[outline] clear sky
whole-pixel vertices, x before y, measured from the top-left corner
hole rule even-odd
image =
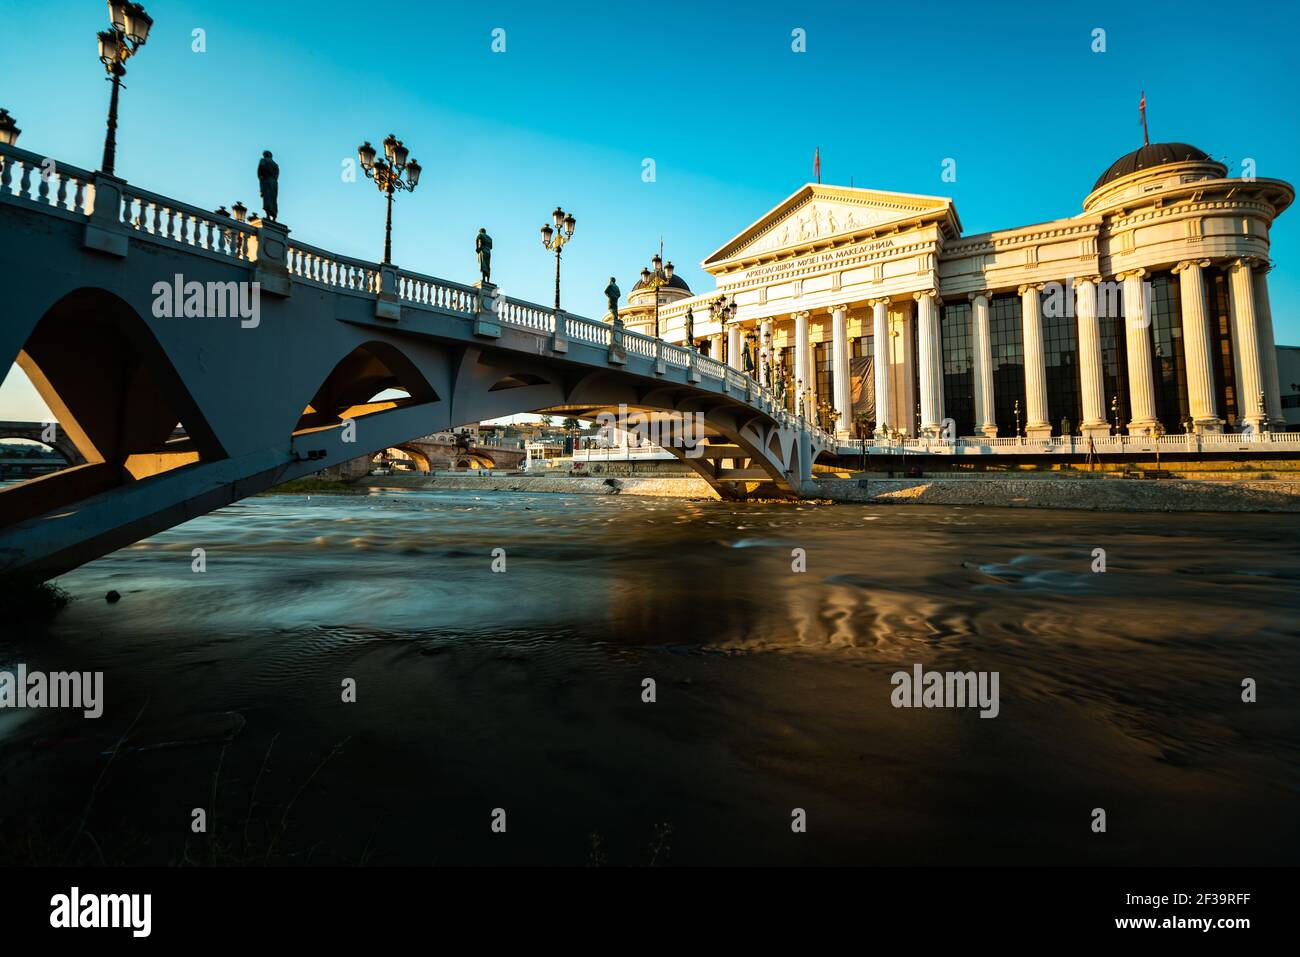
[[[603,287],[613,274],[626,292],[663,237],[666,254],[697,293],[713,288],[699,261],[811,178],[814,147],[821,149],[822,181],[953,197],[967,234],[1075,215],[1097,176],[1118,156],[1141,145],[1137,99],[1146,90],[1151,139],[1193,143],[1239,172],[1242,158],[1254,158],[1258,175],[1300,182],[1296,3],[1067,3],[663,2],[657,3],[415,2],[396,4],[153,0],[153,37],[130,65],[121,106],[117,172],[136,185],[202,206],[259,203],[255,170],[261,150],[272,149],[280,166],[280,219],[304,242],[375,261],[382,256],[383,202],[371,182],[344,182],[340,172],[360,141],[397,133],[424,167],[422,182],[395,209],[394,261],[404,267],[467,283],[477,278],[472,239],[481,225],[494,236],[493,278],[508,295],[550,303],[554,260],[541,247],[537,230],[557,203],[577,216],[577,232],[564,263],[564,307],[587,316],[604,312]],[[98,166],[109,90],[95,52],[95,34],[107,24],[104,3],[42,0],[17,13],[14,0],[0,0],[8,13],[0,44],[0,100],[23,129],[21,146],[85,168]],[[1273,231],[1272,305],[1279,343],[1300,343],[1300,208],[1282,215]],[[41,409],[11,382],[0,390],[0,418],[41,418]],[[940,180],[946,158],[956,160],[956,183]],[[1096,28],[1106,30],[1106,53],[1091,52]],[[791,50],[796,28],[806,32],[806,53]],[[493,30],[505,30],[505,53],[493,52]],[[645,158],[655,160],[656,181],[641,177]],[[193,52],[195,29],[204,31],[206,52]]]

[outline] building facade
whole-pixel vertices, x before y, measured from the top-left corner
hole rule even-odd
[[[1270,227],[1295,198],[1292,186],[1279,180],[1228,178],[1225,166],[1187,144],[1150,144],[1119,159],[1100,176],[1076,217],[964,237],[952,199],[808,183],[707,258],[702,265],[715,279],[716,292],[693,296],[684,285],[652,291],[637,286],[621,318],[636,331],[650,332],[646,294],[659,295],[658,319],[664,339],[683,343],[689,326],[696,348],[783,386],[788,406],[828,425],[844,438],[864,430],[891,435],[965,436],[1150,434],[1278,429],[1286,427],[1267,285]]]

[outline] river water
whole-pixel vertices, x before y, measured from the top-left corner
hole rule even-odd
[[[1300,516],[1104,514],[1011,509],[698,502],[611,496],[374,490],[359,496],[265,496],[243,501],[83,567],[59,579],[74,600],[48,623],[0,632],[0,669],[103,671],[104,717],[91,721],[66,711],[0,711],[0,863],[770,863],[1294,863],[1300,846],[1296,814],[1300,766]],[[987,719],[971,708],[893,708],[891,675],[919,664],[928,670],[998,672],[999,714]],[[1257,681],[1257,703],[1240,700],[1246,677]],[[207,831],[193,833],[194,808],[207,813]],[[193,571],[193,548],[205,549],[206,572]],[[1106,811],[1106,833],[1093,833],[1095,808]],[[344,680],[356,681],[356,702],[342,701]],[[505,571],[492,571],[494,549],[504,549]],[[654,679],[654,702],[643,701],[644,679]],[[791,828],[801,808],[807,831]]]

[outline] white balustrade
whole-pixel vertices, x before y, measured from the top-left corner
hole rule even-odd
[[[33,204],[74,215],[87,215],[89,211],[90,187],[94,174],[73,166],[56,163],[50,159],[13,146],[0,146],[0,198]]]

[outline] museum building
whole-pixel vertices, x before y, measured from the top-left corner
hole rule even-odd
[[[665,263],[643,271],[619,315],[628,328],[684,344],[689,327],[696,350],[753,374],[785,395],[786,404],[848,438],[865,430],[892,435],[966,436],[1154,434],[1279,429],[1285,426],[1267,284],[1270,226],[1295,198],[1292,186],[1276,179],[1229,178],[1225,166],[1187,143],[1148,144],[1116,161],[1099,176],[1077,217],[966,236],[950,198],[817,184],[806,184],[702,262],[718,288],[699,296]]]

